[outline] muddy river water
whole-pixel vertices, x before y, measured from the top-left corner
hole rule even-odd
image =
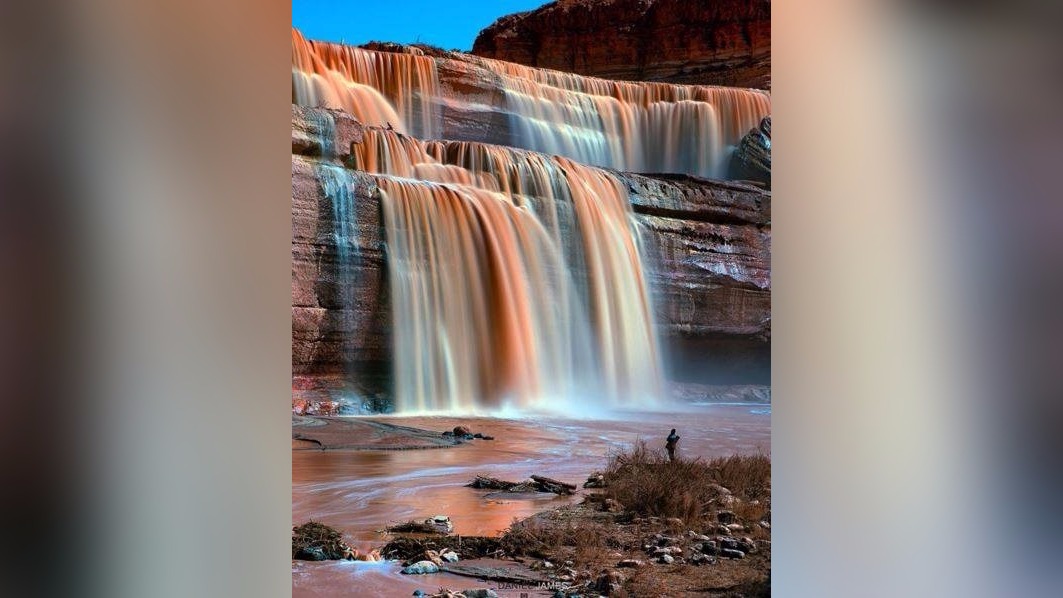
[[[670,428],[678,428],[680,456],[709,458],[737,453],[770,453],[770,404],[710,404],[691,407],[682,413],[622,413],[611,419],[582,420],[547,417],[513,419],[456,417],[375,417],[370,419],[441,431],[460,425],[496,438],[492,440],[474,440],[452,448],[412,450],[293,450],[292,524],[312,519],[340,529],[360,552],[381,547],[389,538],[379,531],[389,524],[441,514],[451,517],[457,535],[496,535],[516,519],[582,500],[579,494],[565,498],[550,494],[517,499],[463,486],[480,473],[517,482],[535,473],[581,485],[590,473],[604,466],[608,454],[641,439],[661,449]],[[498,588],[497,584],[446,574],[403,576],[395,562],[293,562],[293,596],[410,596],[416,588],[432,594],[442,586],[457,590],[478,587]],[[551,594],[530,589],[498,589],[499,596],[538,596]]]

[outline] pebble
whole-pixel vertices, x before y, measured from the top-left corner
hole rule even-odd
[[[669,554],[664,554],[659,557],[658,562],[662,564],[673,564],[675,559]]]

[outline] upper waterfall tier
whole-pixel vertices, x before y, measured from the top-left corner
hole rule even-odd
[[[374,50],[307,40],[293,28],[293,102],[305,106],[343,109],[367,124],[385,126],[426,139],[438,138],[493,143],[569,157],[582,163],[633,172],[670,172],[725,179],[729,157],[743,136],[770,113],[770,97],[766,92],[750,89],[613,81],[530,67],[458,53],[394,45],[377,45]]]

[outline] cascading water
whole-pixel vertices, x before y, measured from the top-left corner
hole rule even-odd
[[[635,172],[673,172],[720,178],[724,175],[729,154],[744,134],[770,112],[770,99],[766,93],[754,90],[656,83],[611,81],[476,57],[465,57],[500,76],[518,146],[547,153],[564,155],[588,164]]]
[[[343,307],[341,320],[343,333],[349,340],[354,327],[352,321],[354,294],[354,288],[358,283],[353,274],[357,272],[358,242],[356,207],[352,190],[354,179],[351,171],[339,165],[322,162],[315,165],[315,174],[325,196],[330,200],[333,218],[332,243],[336,250],[335,265],[335,274],[340,303]],[[322,148],[331,147],[331,138],[328,142],[322,141]],[[332,123],[331,116],[326,113],[325,117]],[[323,130],[328,131],[331,127]]]
[[[660,395],[659,360],[648,291],[626,190],[611,174],[565,159],[467,142],[424,142],[381,129],[369,130],[352,155],[354,168],[381,175],[395,336],[396,404],[401,411],[448,411],[506,407],[577,407],[648,406]]]
[[[454,53],[455,59],[428,57],[419,48],[403,47],[405,53],[372,51],[348,46],[306,40],[293,29],[293,102],[303,105],[342,108],[368,124],[386,126],[389,122],[397,131],[428,139],[445,135],[440,114],[454,102],[483,105],[482,93],[464,97],[460,81],[450,88],[454,97],[443,97],[436,64],[446,64],[451,71],[465,73],[471,68],[483,71],[472,76],[492,80],[501,91],[501,98],[488,100],[509,115],[510,136],[507,145],[569,157],[582,163],[627,171],[683,173],[723,179],[730,154],[746,132],[770,114],[770,95],[759,90],[657,83],[611,81]]]
[[[336,44],[308,41],[297,30],[292,29],[292,102],[303,106],[342,109],[367,124],[386,126],[424,138],[438,136],[433,101],[439,94],[435,61],[431,58],[415,54],[370,51]],[[415,53],[417,48],[408,48]]]
[[[302,105],[340,108],[371,126],[351,149],[348,166],[375,175],[381,194],[393,323],[395,402],[398,412],[472,411],[512,406],[521,408],[646,407],[660,396],[660,362],[642,251],[626,188],[613,174],[582,163],[634,171],[675,172],[719,177],[729,148],[771,111],[769,95],[755,90],[608,81],[462,55],[456,60],[428,57],[413,47],[401,52],[382,52],[309,41],[293,30],[293,101]],[[466,141],[421,141],[445,132],[444,111],[480,102],[477,107],[507,113],[509,143],[554,156]],[[337,253],[341,262],[356,250],[349,173],[339,166],[323,164],[317,174],[335,209]],[[501,91],[491,97],[464,97],[459,85],[448,83],[450,98],[441,95],[437,64],[448,64],[448,72],[470,73]]]

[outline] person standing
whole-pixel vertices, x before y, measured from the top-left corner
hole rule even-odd
[[[675,462],[675,453],[678,442],[680,438],[676,433],[676,429],[672,429],[666,441],[666,449],[668,453],[670,462]]]

